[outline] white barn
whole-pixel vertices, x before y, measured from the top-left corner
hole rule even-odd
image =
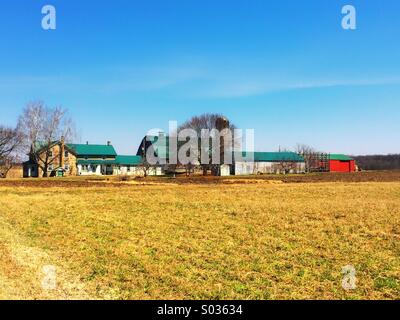
[[[266,174],[278,174],[301,173],[305,173],[306,168],[304,158],[293,152],[255,152],[251,154],[248,153],[236,154],[234,161],[233,170],[235,175],[243,175]],[[252,160],[247,160],[243,157],[252,158]]]

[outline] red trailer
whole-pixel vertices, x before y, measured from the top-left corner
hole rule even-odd
[[[355,160],[345,155],[341,154],[332,154],[331,153],[329,162],[330,172],[354,172],[356,171],[356,167]]]

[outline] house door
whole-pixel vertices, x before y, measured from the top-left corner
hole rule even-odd
[[[106,175],[112,175],[113,173],[113,169],[111,165],[107,165],[106,168]]]

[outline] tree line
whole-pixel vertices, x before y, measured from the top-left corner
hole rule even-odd
[[[400,170],[400,154],[391,154],[387,155],[379,155],[357,156],[352,157],[355,159],[358,166],[361,170]]]

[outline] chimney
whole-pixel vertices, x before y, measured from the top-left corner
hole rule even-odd
[[[90,142],[86,141],[86,145],[90,144],[88,143]]]
[[[63,136],[61,136],[60,143],[60,158],[59,162],[60,160],[59,166],[62,168],[64,168],[64,161],[65,145],[65,137]]]
[[[107,146],[110,146],[111,145],[111,141],[107,141]]]

